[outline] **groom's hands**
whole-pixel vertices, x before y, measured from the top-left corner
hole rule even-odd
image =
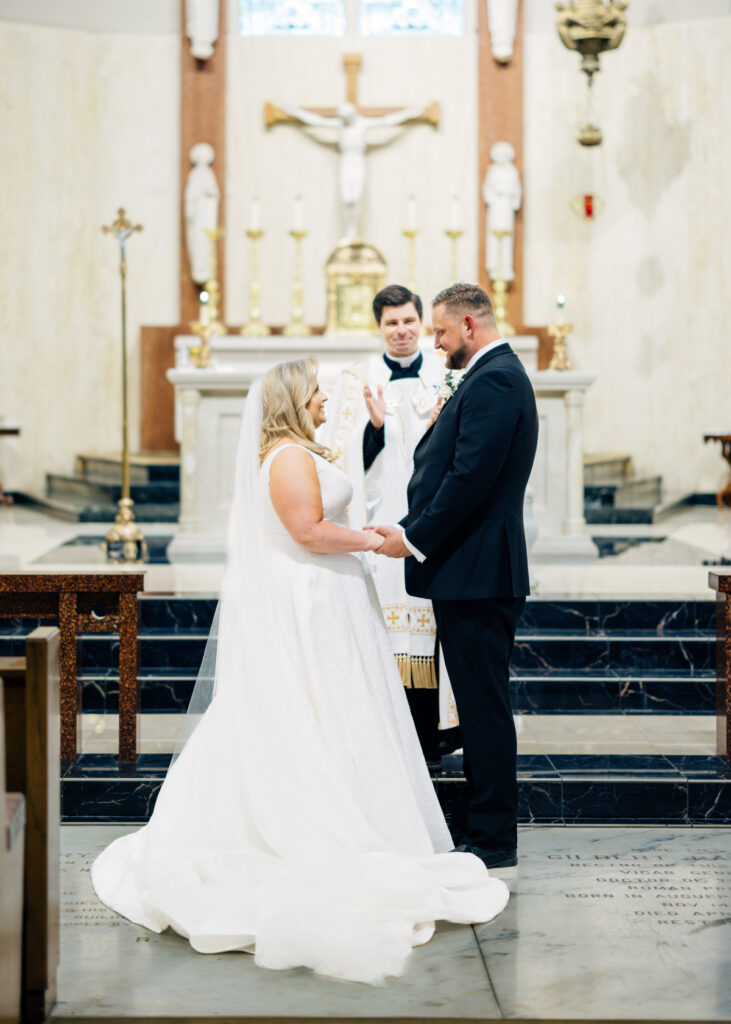
[[[413,554],[403,541],[403,531],[401,528],[392,526],[367,526],[363,529],[374,531],[379,534],[385,539],[377,550],[378,554],[393,558],[403,558]]]

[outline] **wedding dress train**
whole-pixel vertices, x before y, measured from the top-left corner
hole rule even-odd
[[[172,926],[199,952],[247,951],[265,968],[307,966],[325,975],[371,983],[402,973],[412,947],[430,940],[436,921],[486,922],[502,911],[508,899],[508,888],[470,854],[449,853],[453,845],[424,763],[371,578],[356,554],[311,554],[288,535],[271,506],[268,481],[275,448],[252,480],[250,497],[256,507],[256,523],[238,521],[249,561],[234,549],[222,599],[215,695],[166,778],[149,824],[107,846],[92,866],[92,882],[102,902],[132,921],[158,932]],[[339,520],[350,501],[351,486],[342,471],[312,452],[327,518]],[[245,582],[248,565],[257,579]]]

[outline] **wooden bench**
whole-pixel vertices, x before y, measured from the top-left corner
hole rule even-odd
[[[717,754],[731,761],[731,569],[727,571],[715,570],[709,572],[709,585],[716,593],[716,660]]]
[[[73,762],[77,759],[80,734],[81,695],[77,669],[77,635],[81,632],[94,633],[117,632],[119,636],[119,761],[134,762],[137,756],[139,702],[137,684],[137,594],[144,588],[144,575],[140,573],[79,573],[53,574],[25,572],[0,576],[0,617],[27,618],[49,618],[58,620],[61,637],[60,689],[61,723],[61,760]]]
[[[22,793],[6,793],[4,734],[4,704],[2,679],[0,678],[0,804],[4,816],[0,833],[0,1024],[19,1021],[21,1002],[23,891],[23,866],[25,819],[25,802]]]
[[[38,627],[26,638],[26,658],[0,658],[0,677],[4,682],[5,710],[5,767],[7,787],[24,794],[27,816],[24,861],[22,1017],[29,1024],[45,1020],[56,1001],[56,979],[59,957],[60,831],[60,730],[59,691],[60,631],[55,627]]]

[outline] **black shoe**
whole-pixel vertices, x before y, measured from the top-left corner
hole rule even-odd
[[[517,848],[507,849],[487,849],[473,845],[467,842],[455,847],[455,852],[466,853],[471,853],[479,858],[485,865],[489,869],[507,868],[516,866],[518,862],[517,852]]]

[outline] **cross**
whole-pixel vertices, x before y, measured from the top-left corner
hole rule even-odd
[[[344,54],[343,58],[346,80],[346,102],[351,103],[356,107],[359,114],[368,117],[378,117],[397,112],[401,108],[391,107],[360,107],[358,99],[358,77],[362,63],[362,54]],[[264,109],[264,119],[267,129],[279,123],[297,123],[297,119],[286,113],[272,103],[266,102]],[[423,114],[410,119],[408,123],[427,123],[437,127],[440,119],[440,104],[435,101],[428,106]],[[304,109],[321,116],[332,117],[337,115],[338,107],[309,107]]]

